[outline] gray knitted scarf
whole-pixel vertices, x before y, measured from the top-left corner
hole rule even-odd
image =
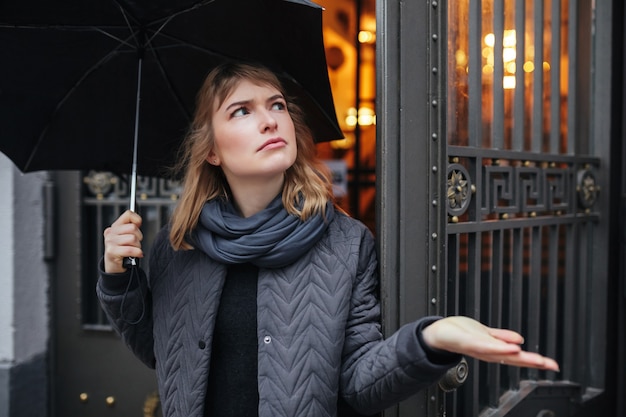
[[[215,199],[205,203],[200,216],[198,225],[193,234],[193,239],[196,246],[214,260],[227,264],[233,264],[249,262],[259,267],[270,268],[278,268],[291,264],[313,247],[325,232],[334,215],[333,203],[328,202],[325,217],[320,213],[304,221],[286,211],[282,203],[282,196],[278,195],[267,208],[248,218],[242,217],[231,203],[222,199]]]

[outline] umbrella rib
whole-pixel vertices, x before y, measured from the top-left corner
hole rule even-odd
[[[146,45],[150,45],[155,37],[158,36],[165,26],[173,19],[175,15],[171,15],[166,19],[165,19],[155,32],[152,35],[152,36],[147,39],[146,44]]]
[[[73,32],[98,32],[120,43],[135,49],[137,47],[126,40],[114,35],[106,30],[106,28],[118,29],[123,26],[91,26],[69,25],[12,25],[0,24],[0,29],[15,29],[38,30],[55,30]],[[129,29],[129,26],[125,27]]]
[[[186,9],[181,10],[175,13],[169,15],[167,18],[156,21],[152,23],[158,23],[162,21],[159,27],[155,31],[153,35],[148,39],[147,43],[151,43],[154,38],[159,35],[164,28],[171,20],[179,15],[192,11],[198,8],[214,2],[216,0],[205,0],[198,3],[193,4],[192,6]]]
[[[139,43],[135,34],[135,31],[133,31],[132,26],[128,18],[128,16],[124,8],[121,7],[121,4],[120,6],[120,10],[123,17],[131,33],[132,38],[135,39],[135,44],[138,45],[139,45]]]
[[[10,24],[0,23],[0,29],[21,29],[44,30],[49,30],[51,29],[56,30],[79,31],[92,31],[95,27],[92,25],[76,25],[54,24]],[[103,27],[119,28],[121,26],[110,25],[108,26],[100,26]]]
[[[108,37],[122,44],[131,48],[136,49],[137,47],[138,46],[134,45],[126,40],[112,34],[98,27],[94,27],[93,29],[98,32],[103,34]],[[131,28],[131,34],[132,38],[135,38],[135,33],[134,33]]]
[[[164,32],[159,35],[164,38],[177,43],[164,46],[149,48],[155,51],[170,48],[174,48],[178,47],[183,46],[205,53],[216,56],[223,57],[230,59],[237,60],[243,59],[234,55],[229,55],[223,52],[219,52],[212,49],[207,48],[191,42],[171,35]]]
[[[187,118],[191,118],[191,115],[187,111],[183,103],[182,98],[178,95],[173,87],[172,81],[168,76],[163,65],[161,58],[157,52],[156,48],[150,47],[150,50],[155,59],[156,63],[158,64],[158,68],[163,78],[165,79],[168,90],[175,100],[179,108],[187,117]],[[150,39],[148,42],[150,43]]]

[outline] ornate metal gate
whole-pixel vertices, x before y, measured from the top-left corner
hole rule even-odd
[[[592,45],[592,2],[568,0],[503,2],[487,1],[453,2],[448,5],[448,40],[447,195],[447,315],[460,314],[472,316],[492,326],[516,329],[526,336],[525,348],[552,356],[561,363],[561,374],[471,362],[469,384],[460,392],[448,398],[449,405],[468,415],[572,415],[578,404],[595,395],[603,382],[592,377],[590,370],[601,360],[592,342],[604,334],[606,313],[594,313],[593,299],[607,293],[598,279],[593,247],[600,243],[597,224],[602,220],[598,178],[603,174],[600,158],[594,156],[594,139],[590,131],[591,53],[584,45]]]
[[[459,389],[444,395],[437,386],[385,415],[534,416],[584,415],[587,403],[606,404],[607,332],[609,198],[607,194],[610,148],[610,104],[600,98],[610,93],[610,2],[597,3],[590,0],[477,0],[446,2],[433,0],[424,3],[379,4],[380,59],[387,71],[379,80],[379,154],[379,234],[386,327],[391,331],[403,323],[423,314],[469,315],[488,325],[516,329],[526,337],[524,348],[557,358],[562,368],[559,374],[469,361],[468,379]]]

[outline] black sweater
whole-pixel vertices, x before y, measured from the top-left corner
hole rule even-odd
[[[221,298],[215,326],[204,417],[258,417],[258,394],[257,371],[258,362],[257,339],[257,290],[258,268],[251,264],[242,264],[229,267]]]

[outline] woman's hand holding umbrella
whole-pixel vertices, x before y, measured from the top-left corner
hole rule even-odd
[[[125,271],[124,258],[143,258],[143,253],[141,243],[143,235],[140,229],[142,222],[142,218],[135,212],[127,210],[109,227],[104,230],[104,241],[105,245],[104,256],[104,270],[108,273],[121,273]]]
[[[559,372],[559,365],[552,359],[533,352],[523,351],[521,346],[524,342],[523,337],[515,331],[488,327],[471,318],[458,316],[450,316],[437,321],[423,329],[422,336],[424,341],[433,348],[457,353],[484,361],[522,367],[528,367]]]

